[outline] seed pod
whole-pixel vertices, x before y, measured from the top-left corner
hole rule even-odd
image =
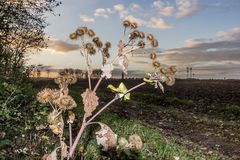
[[[90,37],[94,37],[95,36],[95,32],[91,29],[89,29],[87,33],[89,36]]]
[[[137,30],[135,30],[131,33],[133,33],[135,37],[140,37],[140,32]]]
[[[138,27],[137,24],[138,23],[132,22],[130,25],[131,29],[136,29]]]
[[[146,36],[147,40],[152,41],[154,38],[155,37],[151,34],[147,34],[147,38]]]
[[[131,24],[130,21],[126,20],[123,21],[123,26],[127,28],[128,26],[129,28]]]
[[[151,52],[153,53],[150,53],[150,59],[155,60],[156,58],[157,57],[155,52]]]
[[[152,47],[157,47],[158,45],[158,41],[155,39],[154,38],[151,42]]]
[[[100,41],[98,41],[98,43],[97,41],[95,45],[99,48],[101,48],[103,45],[104,44]]]
[[[145,36],[144,32],[139,32],[139,36],[141,39],[145,38]]]
[[[145,46],[145,42],[141,40],[141,41],[138,42],[138,46],[141,48],[144,48]]]
[[[105,45],[106,48],[111,48],[111,43],[110,42],[106,42]]]
[[[81,36],[79,37],[83,36],[85,31],[84,28],[81,27],[77,29],[76,32],[77,36]]]
[[[95,37],[91,40],[95,43],[97,43],[99,41],[99,37]]]
[[[154,61],[152,64],[155,68],[159,68],[160,67],[160,63],[158,61]]]
[[[73,123],[73,122],[75,119],[75,115],[72,111],[68,111],[68,123]]]
[[[176,73],[177,71],[176,66],[170,66],[170,69],[172,73]]]
[[[74,33],[71,33],[69,37],[70,37],[71,40],[76,40],[77,39],[77,35],[74,31]]]

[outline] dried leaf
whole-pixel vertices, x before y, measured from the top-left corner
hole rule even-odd
[[[102,66],[101,70],[102,70],[103,73],[102,73],[101,77],[106,77],[108,79],[112,77],[112,72],[114,68],[112,64],[105,64],[107,65]]]
[[[65,158],[68,156],[68,150],[67,149],[68,147],[65,142],[61,141],[61,155],[64,159]]]
[[[45,160],[57,160],[57,149],[59,148],[56,148],[49,154],[44,155],[42,159]]]
[[[110,127],[109,127],[105,124],[98,122],[98,123],[101,127],[101,128],[97,133],[96,131],[96,136],[97,142],[98,144],[103,146],[103,149],[101,150],[106,151],[111,149],[115,149],[117,145],[117,135],[112,131]]]
[[[91,91],[92,90],[86,89],[86,91],[82,94],[81,95],[83,99],[84,109],[85,112],[87,117],[91,116],[93,111],[95,110],[99,103],[98,104],[98,99],[99,99],[96,95],[96,93]]]

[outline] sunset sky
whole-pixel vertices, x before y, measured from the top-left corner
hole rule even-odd
[[[111,41],[112,45],[111,53],[112,57],[116,54],[116,46],[123,34],[122,20],[127,19],[139,23],[139,29],[147,33],[153,33],[159,42],[158,54],[158,58],[161,64],[166,65],[176,65],[178,69],[177,77],[182,78],[186,78],[186,66],[192,67],[197,78],[240,78],[240,0],[144,0],[62,0],[62,5],[55,9],[55,14],[60,16],[47,15],[49,24],[45,32],[50,36],[49,47],[36,54],[29,56],[29,64],[42,64],[50,67],[54,69],[65,68],[86,69],[83,58],[79,52],[78,43],[70,40],[69,35],[71,32],[75,31],[77,27],[85,25],[95,30],[97,34],[101,39]],[[129,74],[133,76],[144,76],[145,72],[151,71],[151,62],[146,54],[130,57]],[[93,60],[94,67],[99,68],[101,65],[100,56],[96,56]]]

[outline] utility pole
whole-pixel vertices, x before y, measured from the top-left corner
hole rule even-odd
[[[185,68],[187,69],[187,80],[189,77],[189,67]]]
[[[192,67],[190,67],[190,79],[192,79]]]

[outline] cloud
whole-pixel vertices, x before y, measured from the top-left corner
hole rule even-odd
[[[136,3],[133,3],[131,6],[131,11],[136,12],[140,11],[142,9],[140,5]]]
[[[226,32],[222,31],[217,33],[217,36],[222,39],[227,40],[240,40],[240,27],[235,27],[237,28],[233,28],[232,30]]]
[[[157,9],[159,13],[165,16],[171,16],[175,13],[175,9],[174,7],[170,5],[171,4],[166,2],[168,1],[159,0],[158,1],[154,1],[152,5],[153,7],[153,8]]]
[[[97,8],[95,11],[94,16],[98,16],[106,18],[110,17],[108,15],[114,12],[109,8]]]
[[[95,19],[93,18],[91,18],[85,15],[80,15],[80,19],[84,22],[93,23],[95,22]]]
[[[125,8],[123,4],[117,4],[115,5],[114,6],[114,10],[118,11],[116,12],[121,12],[125,10]]]
[[[136,17],[132,15],[128,15],[128,17],[127,15],[125,19],[130,21],[133,22],[137,23],[138,25],[142,25],[146,24],[145,20],[138,18],[136,18]]]
[[[154,28],[163,29],[167,29],[172,27],[165,21],[165,20],[161,18],[151,17],[148,23],[147,22],[147,27]]]
[[[54,39],[50,39],[47,43],[48,46],[46,50],[51,52],[52,53],[58,53],[56,54],[60,53],[61,54],[69,52],[78,50],[79,48],[79,46],[75,44],[71,44],[67,42],[60,40]]]
[[[176,0],[177,11],[176,16],[177,18],[181,18],[193,15],[194,14],[199,11],[201,7],[200,6],[199,0]]]

